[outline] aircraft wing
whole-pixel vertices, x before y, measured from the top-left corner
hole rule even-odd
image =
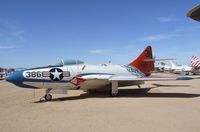
[[[81,77],[87,80],[102,80],[117,81],[160,81],[175,80],[190,80],[194,78],[188,77],[167,77],[153,76],[143,77],[139,77],[132,75],[128,76],[118,75],[106,75],[98,74],[95,74],[91,75],[86,75]]]
[[[188,77],[158,77],[154,76],[144,77],[128,76],[113,76],[108,80],[113,81],[160,81],[175,80],[190,80],[194,78]]]

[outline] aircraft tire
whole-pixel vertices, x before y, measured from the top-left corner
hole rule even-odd
[[[45,97],[46,102],[47,101],[51,101],[52,99],[52,95],[50,94],[46,94]]]
[[[110,91],[110,95],[111,97],[115,97],[118,96],[118,93],[112,93],[111,89]]]
[[[118,93],[111,93],[111,97],[115,97],[118,96]]]

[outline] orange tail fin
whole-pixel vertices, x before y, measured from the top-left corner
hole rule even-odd
[[[132,62],[128,65],[130,65],[135,67],[147,75],[147,74],[151,73],[149,72],[154,70],[154,61],[152,53],[152,49],[151,46],[147,46],[145,50],[136,58],[138,59],[136,59]]]

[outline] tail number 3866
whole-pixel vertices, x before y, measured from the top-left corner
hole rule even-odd
[[[36,71],[38,72],[33,71],[31,72],[26,72],[25,76],[29,78],[32,77],[42,77],[43,75],[41,71]]]

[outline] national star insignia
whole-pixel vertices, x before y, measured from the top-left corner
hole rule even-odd
[[[56,68],[55,71],[56,72],[51,72],[49,73],[53,74],[54,77],[53,80],[57,79],[56,78],[60,80],[60,76],[62,73],[63,72],[58,72]]]

